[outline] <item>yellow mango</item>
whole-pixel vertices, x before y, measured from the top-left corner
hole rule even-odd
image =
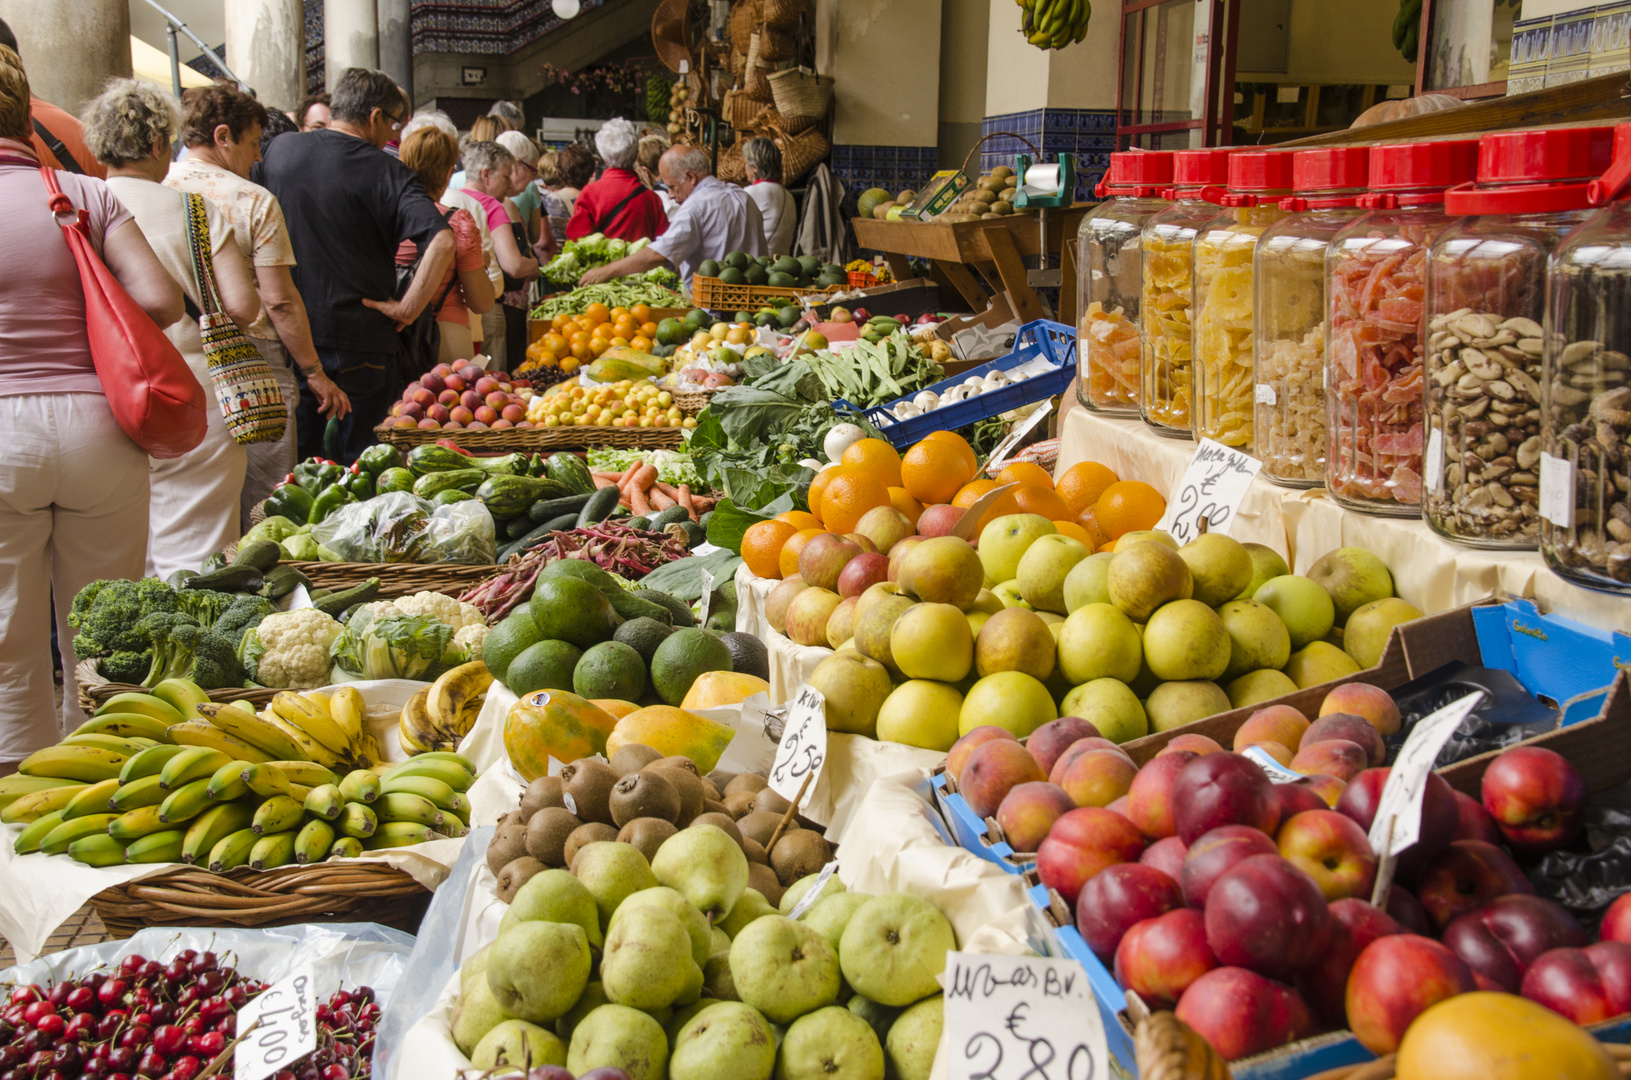
[[[748,674],[723,671],[711,671],[698,676],[681,703],[680,708],[686,710],[698,710],[738,704],[756,692],[768,692],[769,684],[763,679]]]
[[[732,728],[676,707],[659,705],[640,709],[617,721],[615,729],[606,740],[604,750],[608,758],[625,745],[647,745],[667,756],[683,755],[690,758],[703,775],[713,770],[734,735]]]

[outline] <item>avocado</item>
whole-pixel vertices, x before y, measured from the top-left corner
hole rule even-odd
[[[778,313],[779,324],[781,329],[789,329],[798,321],[801,316],[800,310],[796,306],[789,305],[780,309]]]
[[[760,312],[752,321],[756,326],[765,327],[779,327],[779,319],[775,312]]]
[[[720,265],[717,261],[710,259],[702,262],[699,266],[696,272],[698,275],[708,277],[718,277],[721,269]]]
[[[816,281],[817,286],[824,289],[843,285],[847,283],[847,277],[824,273]]]
[[[658,325],[656,336],[656,342],[660,345],[677,345],[686,341],[690,335],[686,325],[679,319],[665,318]]]
[[[818,273],[821,267],[818,257],[811,255],[804,255],[797,258],[799,264],[803,273],[813,275]]]
[[[833,275],[847,278],[847,273],[844,267],[835,263],[828,263],[821,267],[821,273],[825,275]]]
[[[692,627],[696,625],[696,620],[689,606],[677,598],[658,590],[646,588],[633,589],[631,595],[660,605],[668,610],[676,627]]]
[[[770,268],[772,272],[796,275],[800,273],[802,268],[797,261],[789,257],[784,257],[774,261]]]
[[[769,276],[766,283],[769,287],[776,288],[795,288],[797,285],[796,279],[787,273],[779,272],[772,272]]]
[[[619,627],[614,636],[613,640],[632,647],[640,656],[643,662],[648,664],[660,643],[675,631],[672,627],[655,619],[642,617],[629,620]]]
[[[697,329],[706,329],[712,322],[710,315],[705,309],[694,307],[688,311],[684,317],[683,321],[690,326],[692,333]]]
[[[613,640],[598,644],[583,653],[573,670],[573,692],[584,699],[607,698],[634,701],[644,694],[647,681],[646,665],[640,654],[629,645]]]
[[[769,275],[763,266],[754,263],[747,267],[743,274],[747,284],[752,285],[763,285]]]
[[[748,285],[747,279],[743,271],[734,267],[727,267],[721,271],[719,280],[724,284],[733,285]]]
[[[548,639],[539,642],[522,651],[510,664],[505,685],[519,697],[538,690],[567,690],[573,683],[573,673],[583,651],[564,640]]]
[[[731,652],[734,671],[759,677],[768,681],[768,652],[764,643],[758,638],[750,634],[732,631],[723,634],[721,639]]]
[[[730,321],[734,323],[752,323],[753,317],[750,313],[744,310],[739,310],[734,315]]]
[[[658,695],[668,704],[677,706],[689,691],[696,678],[709,671],[731,671],[732,655],[727,645],[716,635],[705,630],[689,628],[675,631],[658,646],[651,663],[651,682]]]
[[[483,645],[482,658],[492,676],[504,683],[507,671],[512,662],[522,651],[541,640],[542,636],[527,607],[520,607],[490,629]]]
[[[582,649],[611,638],[620,620],[606,596],[595,586],[578,578],[561,576],[539,581],[529,603],[530,612],[543,637],[568,641]]]
[[[723,266],[734,269],[739,270],[745,269],[749,262],[749,257],[743,253],[738,251],[728,253],[722,261]]]

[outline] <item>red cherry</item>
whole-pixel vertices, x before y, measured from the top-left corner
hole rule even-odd
[[[100,984],[97,989],[97,997],[104,1007],[110,1008],[123,1003],[129,991],[129,984],[124,979],[108,979]]]
[[[191,1039],[188,1046],[189,1052],[212,1058],[221,1053],[225,1048],[227,1040],[224,1033],[217,1031],[211,1031]]]
[[[66,1021],[59,1015],[52,1013],[39,1019],[36,1024],[36,1029],[48,1038],[57,1039],[63,1035],[66,1029]]]
[[[326,1066],[321,1073],[321,1080],[351,1080],[351,1073],[342,1065],[337,1063]]]
[[[139,1059],[139,1051],[135,1046],[120,1045],[109,1052],[107,1059],[111,1067],[122,1072],[128,1072],[133,1070]]]
[[[143,1077],[156,1078],[161,1076],[167,1069],[167,1061],[162,1055],[150,1050],[142,1055],[138,1063],[137,1074]]]
[[[96,991],[87,986],[81,986],[68,993],[65,1003],[67,1007],[76,1013],[85,1012],[98,1006],[98,999]]]
[[[191,1080],[203,1069],[203,1063],[198,1057],[189,1055],[178,1058],[171,1069],[169,1074],[179,1080]]]
[[[134,1014],[133,1023],[150,1028],[154,1026],[154,1019],[151,1012],[143,1011]]]
[[[151,1028],[137,1022],[128,1027],[119,1039],[119,1046],[139,1050],[147,1046],[151,1038]]]
[[[54,1006],[61,1007],[66,1003],[68,996],[74,988],[70,983],[60,983],[53,986],[47,998]]]
[[[183,1028],[175,1025],[164,1025],[156,1028],[153,1034],[153,1049],[159,1053],[167,1056],[173,1056],[181,1051],[185,1043],[187,1036]]]
[[[40,996],[38,987],[31,985],[20,985],[13,988],[8,995],[8,1001],[14,1005],[26,1005],[36,1000]]]

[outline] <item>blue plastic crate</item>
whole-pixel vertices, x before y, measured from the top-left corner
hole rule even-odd
[[[935,431],[955,429],[1067,391],[1076,377],[1075,345],[1077,336],[1071,328],[1045,319],[1023,325],[1016,337],[1012,353],[925,388],[941,394],[972,376],[1017,367],[1041,357],[1053,366],[1054,370],[956,404],[902,421],[894,419],[890,411],[907,398],[898,399],[864,411],[871,422],[896,449],[906,448]],[[833,405],[857,408],[839,398]]]
[[[1012,874],[1022,874],[1035,866],[1035,858],[1021,858],[1007,842],[992,842],[985,836],[985,825],[974,813],[960,793],[949,790],[944,772],[939,772],[931,778],[936,803],[958,846],[1000,867]]]

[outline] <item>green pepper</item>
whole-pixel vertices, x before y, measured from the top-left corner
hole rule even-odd
[[[320,523],[341,506],[357,501],[351,492],[337,483],[324,489],[313,502],[308,520],[313,525]]]
[[[337,484],[344,488],[359,502],[373,498],[375,494],[375,483],[373,477],[366,471],[359,468],[355,471],[346,471]]]
[[[386,444],[376,444],[363,451],[357,459],[357,464],[363,473],[376,481],[380,474],[388,469],[401,466],[401,460],[395,448]]]
[[[308,522],[313,502],[313,495],[297,482],[290,481],[276,487],[265,501],[265,512],[268,517],[279,516],[294,522]]]
[[[314,498],[327,488],[337,482],[345,471],[341,466],[331,461],[314,457],[298,464],[293,473],[293,481],[306,490]]]

